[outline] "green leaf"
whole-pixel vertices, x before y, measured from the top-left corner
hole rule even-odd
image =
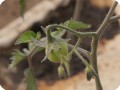
[[[22,33],[17,40],[15,44],[28,43],[31,41],[32,41],[32,39],[37,37],[36,33],[32,31],[27,31],[23,33]]]
[[[69,20],[65,22],[64,25],[69,28],[74,30],[75,28],[75,30],[78,29],[86,29],[91,27],[91,25],[83,23],[84,22],[80,22],[72,20]]]
[[[9,66],[9,68],[11,68],[15,66],[21,62],[22,61],[23,61],[26,56],[25,54],[21,52],[17,49],[14,49],[16,50],[12,53],[12,57],[10,58],[12,61],[12,62]]]
[[[20,9],[20,13],[23,18],[23,15],[25,11],[25,0],[19,0]]]
[[[33,73],[31,68],[28,68],[25,73],[26,74],[26,78],[27,88],[26,90],[37,90],[36,84],[35,81],[35,77]]]

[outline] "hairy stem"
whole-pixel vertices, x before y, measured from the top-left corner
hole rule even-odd
[[[83,5],[83,4],[85,0],[76,0],[75,11],[74,9],[73,19],[75,20],[79,20],[80,19],[80,15]]]
[[[83,6],[84,0],[76,0],[75,8],[73,16],[73,20],[79,21],[80,19],[80,14]],[[73,38],[74,40],[75,38],[75,37],[71,32],[67,32],[66,37],[71,39],[71,42],[69,42],[73,44],[74,42]]]
[[[80,14],[83,6],[83,4],[85,0],[76,0],[75,8],[73,16],[73,20],[77,20],[77,22],[80,18]],[[67,38],[71,38],[72,39],[76,37],[70,32],[67,32],[66,36]],[[74,41],[71,41],[71,43],[74,43]]]
[[[103,90],[99,76],[97,63],[97,52],[98,42],[100,37],[108,24],[111,17],[117,5],[117,2],[115,1],[109,11],[107,15],[101,25],[98,29],[97,32],[97,36],[93,36],[92,38],[91,49],[91,57],[90,62],[93,68],[98,75],[97,77],[95,77],[96,86],[96,90]]]
[[[98,27],[97,34],[100,36],[101,35],[107,25],[108,25],[110,17],[111,17],[118,3],[115,1],[109,11],[107,15],[99,28]]]
[[[92,37],[91,50],[91,57],[90,62],[93,68],[97,74],[97,77],[95,77],[96,86],[96,90],[103,90],[99,76],[97,64],[97,50],[98,42],[99,38],[97,37]]]
[[[82,48],[78,47],[77,48],[77,49],[79,52],[80,53],[84,56],[87,57],[88,60],[90,60],[90,52]],[[74,45],[68,44],[69,48],[72,50],[74,47]]]
[[[55,27],[51,27],[51,28],[48,26],[46,27],[46,31],[47,29],[46,34],[48,42],[50,42],[54,39],[53,38],[51,34],[51,29],[53,28]]]
[[[79,45],[81,41],[81,38],[79,37],[76,43],[70,52],[69,55],[73,55],[74,51],[74,49],[76,49]]]
[[[61,25],[53,24],[55,25],[51,25],[47,26],[47,33],[50,33],[48,34],[51,39],[50,32],[50,30],[53,28],[58,28],[56,27],[61,28],[67,31],[71,32],[75,35],[79,37],[89,37],[96,36],[96,32],[78,32],[76,31]]]
[[[33,65],[32,64],[32,59],[34,52],[35,50],[36,52],[37,47],[35,47],[30,53],[28,56],[28,61],[29,67],[33,75],[33,77],[35,78]],[[33,79],[32,83],[33,81],[36,86],[35,79]],[[35,90],[37,90],[37,86],[34,87],[36,87]]]
[[[116,16],[114,16],[110,18],[109,23],[117,20],[120,19],[120,15]]]
[[[89,66],[89,63],[87,61],[87,59],[86,61],[78,51],[77,49],[74,49],[75,54],[79,57],[86,66]]]

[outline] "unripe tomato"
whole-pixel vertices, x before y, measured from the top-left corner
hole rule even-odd
[[[64,41],[58,41],[57,44],[59,45],[59,49],[58,50],[54,49],[52,49],[48,56],[48,58],[51,62],[58,63],[61,61],[62,57],[66,57],[68,54],[68,46],[66,42]],[[46,49],[47,50],[51,50],[49,48],[51,47],[47,46]]]

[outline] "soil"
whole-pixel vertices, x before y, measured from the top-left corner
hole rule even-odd
[[[19,8],[20,8],[19,5],[19,0],[5,0],[2,4],[1,6],[0,4],[0,21],[3,21],[1,22],[0,23],[0,28],[4,27],[6,25],[17,18],[17,17],[21,15],[20,14],[19,11],[20,13]],[[26,11],[31,8],[36,4],[41,1],[43,0],[33,0],[35,1],[31,0],[26,0],[25,1],[30,3],[26,3]]]
[[[15,90],[18,88],[19,84],[23,79],[24,76],[23,72],[28,66],[27,60],[25,60],[19,64],[16,68],[11,69],[13,70],[8,70],[7,67],[10,62],[10,57],[13,49],[16,48],[22,48],[27,46],[25,45],[21,45],[23,46],[16,46],[18,47],[13,46],[9,48],[5,49],[0,49],[3,52],[0,52],[0,73],[2,73],[4,74],[0,75],[0,84],[7,90]],[[57,80],[59,79],[57,75],[57,68],[59,64],[55,64],[48,61],[45,61],[45,62],[41,64],[40,61],[43,57],[44,56],[43,52],[36,54],[35,57],[32,59],[36,61],[34,62],[33,62],[35,69],[35,74],[37,79],[43,81],[41,80],[47,81],[47,83],[51,84]],[[49,17],[47,17],[45,21],[41,23],[39,22],[36,23],[30,28],[34,31],[38,31],[41,29],[40,26],[45,26],[49,24],[56,23],[60,23],[71,18],[72,17],[75,3],[74,0],[72,0],[70,4],[66,7],[60,7],[56,10],[49,13]],[[81,13],[81,21],[92,24],[92,28],[87,30],[90,31],[95,31],[99,26],[106,14],[109,8],[107,7],[103,9],[100,9],[90,5],[90,4],[85,2],[83,6],[85,6],[82,8],[84,8]],[[7,0],[0,6],[0,21],[3,21],[1,22],[0,23],[0,28],[1,28],[19,16],[19,12],[18,1],[14,0],[13,1]],[[102,38],[100,42],[101,42],[101,46],[104,47],[104,40],[106,43],[106,40],[111,39],[118,33],[118,22],[114,22],[116,23],[113,23],[106,28],[106,30],[101,38]],[[81,62],[75,55],[71,63],[71,73],[73,77],[71,78],[74,78],[74,74],[75,75],[80,72],[82,73],[84,66]],[[88,42],[88,39],[84,39],[86,40],[81,44],[81,47],[86,48],[84,49],[90,50],[90,39]],[[37,3],[37,2],[41,0],[34,0],[34,2],[31,0],[29,0],[29,4],[27,6],[26,10],[27,10]],[[83,90],[90,90],[88,89],[80,89]],[[10,8],[8,11],[8,7]],[[109,90],[111,89],[107,89],[105,90]],[[104,55],[104,52],[100,52],[103,53]],[[90,89],[93,90],[95,89]],[[102,67],[101,65],[100,67]],[[84,76],[83,78],[85,78]],[[43,90],[45,90],[44,88]],[[51,90],[53,90],[52,88]],[[61,90],[63,90],[62,88]],[[14,8],[15,7],[17,8]],[[7,20],[4,20],[5,19]],[[113,58],[114,60],[114,57]]]

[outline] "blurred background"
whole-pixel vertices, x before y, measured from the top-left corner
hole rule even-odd
[[[39,31],[43,34],[41,35],[44,36],[44,34],[41,28],[41,26],[45,26],[51,24],[61,23],[72,18],[73,19],[79,21],[80,21],[91,24],[92,26],[91,28],[86,31],[96,31],[102,22],[108,11],[114,1],[115,0],[25,0],[26,4],[26,6],[24,16],[24,21],[20,15],[20,11],[19,0],[5,0],[0,7],[0,85],[7,90],[25,90],[24,70],[29,67],[28,66],[27,60],[22,61],[19,65],[14,68],[8,70],[8,66],[11,62],[10,58],[12,53],[14,49],[21,49],[27,47],[26,43],[21,45],[15,46],[14,43],[15,41],[20,34],[25,31],[30,30],[37,32]],[[34,62],[33,62],[38,90],[95,90],[95,88],[94,79],[89,82],[86,79],[85,73],[84,70],[85,67],[81,61],[75,56],[74,55],[71,64],[71,77],[64,79],[60,80],[58,76],[57,70],[58,64],[55,64],[48,61],[46,61],[42,63],[40,62],[44,56],[44,52],[41,52],[36,54],[33,59]],[[120,71],[119,73],[120,63],[119,61],[120,57],[120,49],[119,44],[120,46],[119,40],[120,42],[119,25],[120,25],[119,21],[116,21],[108,25],[100,40],[98,50],[98,64],[100,72],[101,81],[105,90],[115,90],[120,84]],[[81,43],[81,45],[80,46],[88,50],[90,50],[90,43],[91,39],[87,38]],[[118,6],[115,11],[113,15],[119,15],[120,11],[120,6]],[[70,41],[73,43],[77,40],[74,36],[75,39]],[[71,37],[70,36],[66,34],[67,37]]]

